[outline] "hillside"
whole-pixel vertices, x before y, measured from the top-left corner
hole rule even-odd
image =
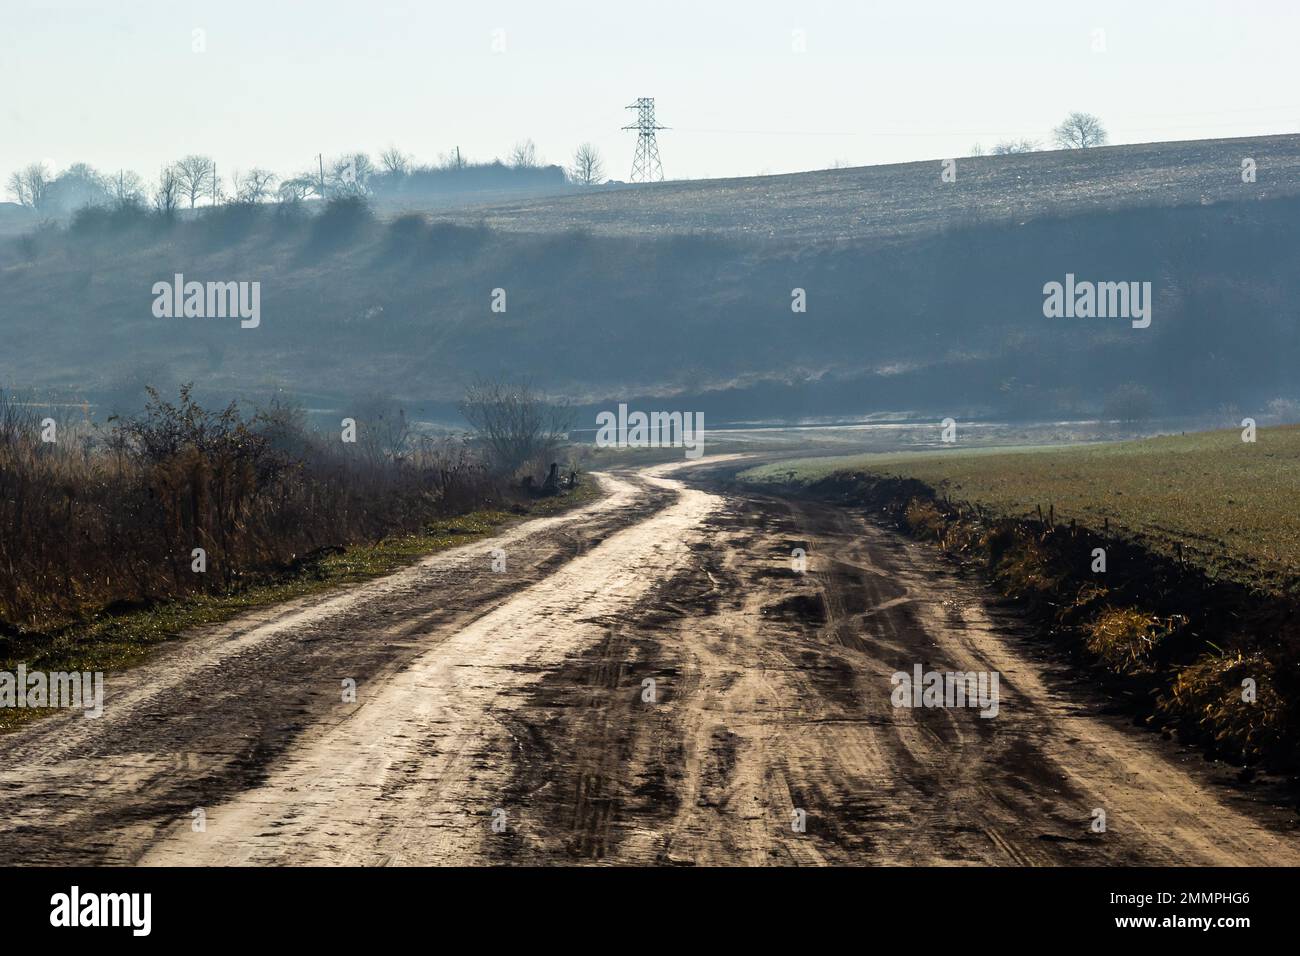
[[[476,205],[449,218],[511,231],[553,232],[574,227],[604,235],[666,235],[695,231],[731,236],[811,242],[917,236],[947,228],[1100,211],[1190,205],[1245,198],[1266,199],[1300,194],[1300,135],[1186,141],[957,159],[956,182],[940,182],[940,160],[758,177],[662,183],[635,189],[600,190],[590,194]],[[1256,160],[1256,184],[1243,185],[1240,174],[1243,158]]]
[[[1293,225],[1300,210],[1300,136],[962,159],[956,184],[941,184],[936,163],[625,189],[384,221],[338,215],[319,219],[228,206],[175,225],[97,222],[0,245],[0,384],[64,389],[95,397],[153,382],[195,380],[203,390],[260,394],[278,386],[323,401],[378,393],[445,409],[477,374],[524,377],[583,402],[606,402],[648,396],[730,418],[854,414],[894,408],[928,414],[1036,418],[1096,414],[1128,395],[1118,414],[1191,415],[1233,405],[1254,412],[1295,398],[1300,250]],[[1042,287],[1069,274],[1100,281],[1151,281],[1153,322],[1139,330],[1123,319],[1046,319]],[[153,285],[178,273],[197,281],[259,281],[262,317],[255,330],[228,319],[163,319],[153,316]],[[1258,183],[1240,183],[1241,155],[1257,159]],[[506,312],[491,311],[492,289],[507,290]],[[791,312],[795,288],[807,291],[807,313]]]

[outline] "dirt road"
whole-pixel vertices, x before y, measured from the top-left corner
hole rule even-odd
[[[995,610],[977,584],[954,575],[921,546],[903,541],[845,510],[711,489],[697,476],[713,466],[603,476],[610,495],[581,511],[527,523],[367,585],[257,613],[177,642],[144,667],[110,677],[103,718],[60,715],[0,739],[0,864],[357,864],[622,863],[649,864],[1300,864],[1294,815],[1213,773],[1198,757],[1108,714],[1106,702],[1038,652],[1013,619]],[[998,673],[1000,705],[994,718],[972,707],[894,707],[891,674],[924,670]],[[808,554],[805,573],[792,567],[796,547]]]

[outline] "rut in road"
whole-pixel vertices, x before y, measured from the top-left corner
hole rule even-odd
[[[517,759],[511,803],[521,808],[515,833],[492,844],[498,860],[540,864],[560,858],[642,864],[1291,864],[1300,859],[1293,816],[1198,774],[1201,757],[1104,715],[1105,702],[1081,690],[1063,666],[1031,661],[1029,637],[1015,619],[991,606],[982,588],[937,565],[933,554],[836,507],[733,496],[706,519],[707,533],[690,567],[658,588],[656,602],[611,625],[606,639],[533,687],[521,736],[548,742]],[[919,663],[926,670],[1000,672],[1001,708],[997,718],[982,719],[974,709],[897,709],[890,703],[890,675]],[[638,696],[645,677],[655,677],[659,703],[648,708]],[[806,575],[791,568],[795,547],[809,555]],[[1091,830],[1096,808],[1106,812],[1106,833]],[[803,811],[805,832],[794,832],[795,811]]]
[[[0,741],[0,853],[11,862],[90,861],[195,864],[633,863],[638,864],[1296,864],[1300,852],[1290,816],[1204,771],[1199,756],[1124,725],[1096,694],[1071,684],[1068,669],[1041,658],[1017,622],[925,550],[836,507],[692,486],[693,469],[660,468],[606,477],[610,497],[576,514],[532,523],[318,604],[281,608],[179,644],[152,664],[114,680],[103,720],[56,718]],[[1000,672],[999,716],[983,720],[973,708],[893,708],[889,675],[917,664],[925,669]],[[339,704],[338,677],[360,674],[358,704]],[[485,553],[500,545],[510,557],[507,575],[487,574]],[[808,554],[807,574],[791,569],[796,546]],[[193,833],[190,812],[202,806],[207,830]],[[1091,832],[1095,809],[1106,811],[1107,832]]]

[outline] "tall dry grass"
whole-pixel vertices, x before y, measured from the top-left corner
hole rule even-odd
[[[185,387],[174,403],[153,392],[143,413],[95,427],[86,414],[56,416],[50,442],[50,415],[0,393],[0,629],[39,632],[118,607],[138,606],[204,592],[218,593],[295,568],[322,550],[423,530],[429,521],[493,503],[503,492],[467,445],[454,441],[411,441],[405,429],[359,427],[355,445],[310,430],[298,409],[276,405],[247,416],[234,404],[218,410],[203,409]],[[206,551],[206,572],[192,570],[195,548]],[[375,436],[400,434],[401,447],[389,447]]]

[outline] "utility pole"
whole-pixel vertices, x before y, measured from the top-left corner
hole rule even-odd
[[[319,196],[323,201],[325,194],[325,180],[323,170],[323,153],[318,155],[318,160],[320,173],[319,176]]]
[[[647,182],[662,181],[664,177],[660,161],[655,131],[668,128],[656,124],[654,109],[654,99],[650,97],[641,97],[626,108],[637,110],[637,120],[635,124],[623,127],[624,130],[638,130],[637,146],[630,178],[630,182]]]

